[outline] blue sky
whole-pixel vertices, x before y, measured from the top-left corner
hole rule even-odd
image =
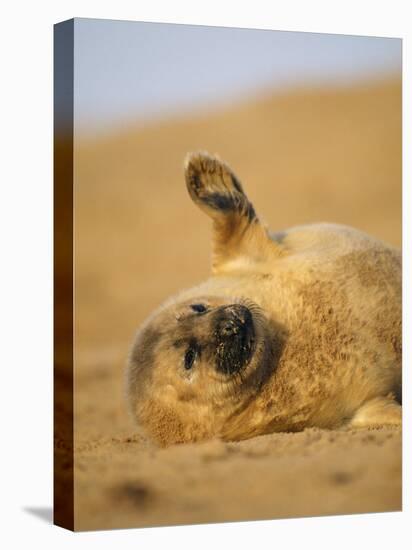
[[[401,74],[401,40],[396,38],[366,37],[260,30],[90,19],[75,19],[75,122],[77,131],[94,132],[160,118],[181,112],[212,108],[216,105],[242,99],[270,89],[277,90],[287,87],[337,82],[347,84],[359,79],[376,78],[385,74]]]

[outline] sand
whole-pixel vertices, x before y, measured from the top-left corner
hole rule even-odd
[[[310,222],[329,221],[353,225],[396,246],[401,246],[401,84],[395,78],[340,88],[292,90],[279,95],[270,94],[214,112],[176,118],[143,127],[133,124],[100,138],[77,139],[75,146],[75,529],[84,530],[401,510],[401,431],[385,429],[339,432],[312,429],[296,434],[274,434],[239,443],[209,442],[158,450],[139,439],[127,413],[124,397],[124,365],[134,332],[143,319],[169,295],[207,277],[210,258],[210,221],[191,203],[184,185],[181,166],[186,152],[201,149],[217,153],[234,167],[256,208],[272,230]]]

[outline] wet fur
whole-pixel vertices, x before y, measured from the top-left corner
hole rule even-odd
[[[213,220],[212,276],[207,281],[170,299],[155,312],[139,330],[130,355],[127,373],[127,386],[131,410],[139,425],[150,438],[162,445],[218,437],[231,440],[238,440],[276,431],[298,431],[310,426],[326,428],[396,425],[401,423],[401,259],[400,252],[352,228],[330,224],[320,224],[293,228],[271,236],[261,222],[237,178],[226,163],[204,153],[188,155],[185,167],[186,182],[191,199]],[[207,301],[213,311],[232,303],[246,304],[252,311],[258,334],[257,349],[248,367],[233,376],[224,376],[213,368],[213,351],[210,347],[211,325],[195,315],[179,322],[190,310],[190,304]],[[190,375],[181,369],[182,351],[176,344],[180,337],[184,342],[191,336],[198,338],[210,355],[205,354]]]

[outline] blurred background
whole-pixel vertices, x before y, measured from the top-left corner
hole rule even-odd
[[[310,475],[295,473],[282,494],[276,481],[280,509],[273,505],[265,476],[257,477],[254,462],[252,483],[244,485],[245,473],[240,474],[235,489],[223,485],[218,475],[218,492],[210,489],[210,464],[195,467],[189,448],[186,467],[178,464],[174,475],[173,461],[156,462],[139,442],[128,416],[124,396],[124,367],[134,332],[147,315],[168,296],[209,276],[211,222],[191,203],[183,180],[183,159],[188,151],[205,150],[218,154],[233,167],[259,213],[273,231],[299,224],[327,221],[352,225],[396,246],[401,246],[401,41],[396,39],[82,19],[74,20],[74,65],[75,161],[74,165],[75,335],[75,515],[78,528],[103,528],[170,522],[220,520],[238,503],[244,518],[298,514],[294,504],[285,512],[283,495],[292,495],[297,479],[303,516],[322,512],[313,501],[316,482],[340,457],[310,466]],[[329,502],[328,513],[397,509],[398,493],[380,491],[383,504],[377,505],[373,491],[360,486],[361,494],[373,495],[361,508],[355,508],[359,498],[346,491],[346,505],[332,482],[328,496],[318,501]],[[159,497],[151,507],[139,482],[151,476]],[[112,488],[126,486],[126,504]],[[285,472],[281,463],[277,476],[283,481]],[[190,485],[196,472],[197,485]],[[271,459],[270,472],[277,471]],[[187,485],[187,502],[182,488]]]
[[[333,84],[350,85],[360,80],[401,75],[401,40],[384,38],[197,26],[86,19],[75,19],[75,119],[77,131],[87,134],[98,134],[132,126],[152,123],[165,117],[229,107],[233,101],[247,100],[251,97],[267,92],[271,94],[290,88]]]
[[[134,331],[144,318],[170,294],[208,277],[210,254],[210,221],[190,202],[183,179],[183,159],[187,152],[201,149],[218,154],[234,168],[256,208],[273,231],[297,224],[327,221],[353,225],[399,247],[401,243],[401,40],[397,39],[85,19],[76,19],[74,63],[75,101],[75,280],[76,371],[78,384],[94,381],[92,373],[98,374],[93,396],[101,389],[101,400],[114,416],[105,424],[86,390],[83,404],[94,418],[86,427],[99,434],[123,421],[122,375],[124,363]],[[79,429],[86,417],[83,408]]]

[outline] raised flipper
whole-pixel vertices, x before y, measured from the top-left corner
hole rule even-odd
[[[188,190],[192,199],[213,221],[213,246],[212,269],[214,274],[235,270],[255,270],[258,263],[267,261],[268,255],[274,256],[283,254],[283,248],[271,240],[266,229],[257,216],[253,206],[244,192],[239,180],[227,164],[216,157],[203,153],[191,153],[186,157],[185,166],[185,177]]]

